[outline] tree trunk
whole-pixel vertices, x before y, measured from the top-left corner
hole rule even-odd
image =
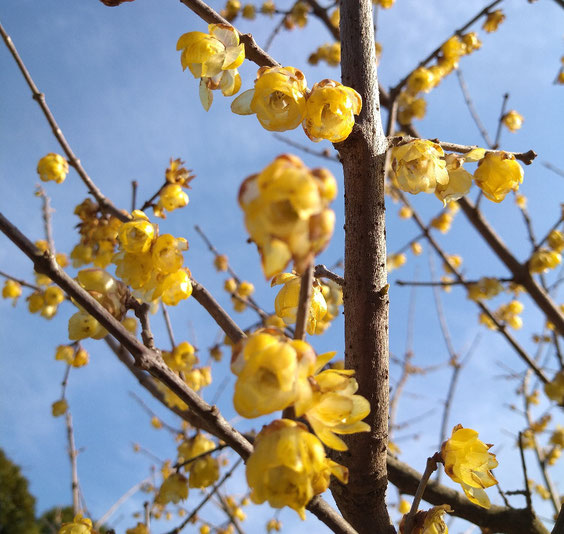
[[[347,486],[336,484],[332,489],[337,504],[344,516],[359,533],[395,533],[388,514],[385,501],[387,481],[386,458],[388,430],[389,390],[388,363],[388,295],[387,291],[384,176],[386,143],[381,120],[377,77],[371,0],[342,0],[340,5],[342,83],[353,88],[362,95],[363,108],[352,133],[346,141],[337,145],[343,163],[345,187],[345,274],[344,297],[345,321],[345,357],[347,367],[355,370],[360,393],[370,401],[371,413],[365,421],[371,425],[371,432],[352,435],[348,441],[349,450],[338,459],[350,469],[350,480]]]

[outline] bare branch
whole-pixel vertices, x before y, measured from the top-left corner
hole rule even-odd
[[[298,340],[304,340],[306,333],[312,291],[313,275],[313,261],[310,261],[305,270],[301,278],[299,297],[294,338]]]
[[[502,104],[499,119],[498,117],[498,122],[496,134],[494,144],[490,147],[493,149],[497,149],[500,145],[501,136],[503,124],[503,120],[505,113],[507,102],[509,98],[509,94],[505,93],[503,96]]]
[[[10,51],[29,87],[32,93],[33,98],[37,101],[51,127],[52,131],[68,159],[70,164],[77,172],[82,180],[96,200],[102,209],[110,213],[122,221],[127,221],[129,217],[127,214],[117,209],[109,199],[107,199],[94,183],[84,169],[68,143],[47,104],[45,99],[45,95],[39,91],[26,67],[18,53],[12,40],[0,23],[0,32],[6,45]]]
[[[314,276],[317,278],[326,278],[331,280],[335,282],[342,287],[345,281],[344,278],[331,271],[323,264],[315,265]]]
[[[72,482],[71,486],[73,505],[73,513],[76,515],[81,509],[79,501],[79,486],[77,464],[77,457],[78,453],[75,446],[72,418],[70,411],[67,409],[66,416],[67,439],[68,443],[68,453],[71,465],[71,470]]]

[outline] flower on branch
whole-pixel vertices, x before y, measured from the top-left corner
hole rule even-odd
[[[493,445],[483,443],[478,438],[478,434],[475,430],[456,425],[453,429],[451,437],[441,445],[441,455],[446,474],[455,482],[459,483],[470,501],[485,508],[490,508],[490,501],[484,489],[495,485],[497,481],[490,470],[497,467],[498,463],[494,454],[487,452]]]
[[[245,57],[245,51],[244,44],[240,43],[237,31],[231,26],[223,24],[209,24],[209,34],[198,32],[191,32],[183,34],[177,42],[177,50],[182,50],[181,61],[183,69],[189,68],[195,78],[200,78],[200,99],[205,111],[209,110],[213,100],[212,90],[220,89],[225,96],[232,96],[239,91],[241,84],[241,79],[237,69],[243,62]]]
[[[305,519],[305,507],[312,497],[325,491],[328,487],[331,474],[335,475],[343,484],[348,482],[348,469],[327,458],[322,444],[317,437],[307,431],[303,424],[285,418],[275,421],[264,427],[255,439],[253,452],[247,461],[246,476],[251,492],[251,500],[255,503],[260,504],[266,501],[274,508],[290,507],[298,513],[302,520]]]

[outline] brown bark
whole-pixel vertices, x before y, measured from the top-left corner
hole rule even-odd
[[[345,274],[344,297],[345,319],[345,358],[347,367],[355,370],[360,393],[370,401],[371,412],[366,421],[371,427],[371,432],[353,435],[348,441],[349,450],[337,459],[349,468],[350,480],[346,487],[336,484],[332,489],[336,502],[344,516],[359,533],[379,533],[396,532],[391,525],[385,502],[387,481],[386,458],[388,427],[388,309],[385,232],[384,171],[386,144],[381,122],[375,54],[371,0],[345,0],[341,2],[342,82],[361,93],[363,108],[352,133],[346,141],[337,145],[343,163],[345,186]]]

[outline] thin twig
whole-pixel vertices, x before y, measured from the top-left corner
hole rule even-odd
[[[99,529],[104,523],[110,517],[115,513],[118,508],[132,496],[140,490],[144,485],[148,484],[152,480],[149,478],[147,478],[134,485],[129,489],[107,510],[94,525],[94,529]]]
[[[170,318],[167,307],[161,300],[161,305],[164,319],[169,338],[172,348],[173,349],[174,349],[176,345],[174,335]]]
[[[238,534],[244,534],[244,533],[239,524],[236,518],[231,511],[227,503],[219,490],[216,493],[220,503],[221,507],[229,518],[229,522],[233,525]]]
[[[315,278],[325,278],[329,279],[333,281],[342,287],[344,284],[344,278],[335,273],[331,271],[323,264],[315,265],[314,274]]]
[[[548,162],[543,162],[542,165],[548,169],[552,171],[562,177],[564,177],[564,170],[560,169],[557,167]]]
[[[411,508],[406,517],[404,533],[406,534],[411,534],[412,530],[413,522],[414,517],[417,511],[427,484],[431,475],[437,468],[437,463],[442,461],[439,453],[435,453],[433,456],[428,458],[426,463],[426,467],[414,496],[412,503]]]
[[[90,192],[94,196],[101,208],[107,211],[122,221],[127,221],[129,217],[123,212],[117,209],[109,199],[107,199],[85,171],[80,161],[75,155],[57,123],[46,102],[45,95],[39,91],[32,78],[23,61],[19,55],[11,38],[0,24],[0,32],[6,45],[10,51],[29,87],[33,95],[33,99],[37,101],[51,127],[52,131],[68,159],[71,166],[75,169]]]
[[[502,104],[496,132],[495,140],[492,148],[497,149],[500,145],[502,129],[503,125],[503,121],[505,114],[507,102],[509,98],[509,93],[505,93],[503,96]]]
[[[328,149],[320,150],[315,150],[309,147],[296,142],[286,137],[276,133],[272,135],[276,139],[288,145],[300,150],[305,153],[319,157],[328,160],[335,161],[339,161],[337,157],[332,155]]]
[[[72,481],[71,486],[73,506],[73,512],[75,515],[80,512],[79,493],[79,486],[77,464],[77,457],[78,453],[75,446],[72,418],[70,411],[67,409],[66,416],[67,439],[68,443],[68,453],[71,465],[71,473]]]
[[[459,84],[469,111],[479,131],[488,147],[492,149],[493,144],[486,129],[479,116],[477,111],[474,106],[471,96],[461,70],[459,66],[456,70],[456,72]]]
[[[527,473],[527,468],[524,453],[524,449],[522,441],[522,432],[519,432],[518,439],[518,444],[519,448],[522,467],[524,479],[526,503],[529,510],[532,510],[532,503],[531,494],[529,486],[529,479]]]
[[[301,283],[300,288],[295,330],[294,339],[299,340],[304,340],[306,333],[312,292],[313,274],[314,268],[312,259],[308,264],[301,278]]]
[[[38,186],[37,191],[38,195],[42,198],[42,213],[44,224],[44,229],[47,243],[50,251],[54,254],[56,252],[53,235],[51,220],[51,216],[52,210],[50,204],[50,200],[42,186]]]
[[[274,28],[266,40],[264,48],[265,52],[268,52],[275,38],[280,32],[284,26],[287,16],[285,13],[281,18],[279,22]]]
[[[131,208],[132,213],[136,208],[136,201],[137,193],[138,183],[135,179],[131,183],[132,189]]]
[[[42,289],[38,286],[27,282],[26,281],[8,274],[2,271],[0,271],[0,276],[1,276],[7,279],[12,280],[18,283],[22,286],[32,289],[36,291],[40,291]]]

